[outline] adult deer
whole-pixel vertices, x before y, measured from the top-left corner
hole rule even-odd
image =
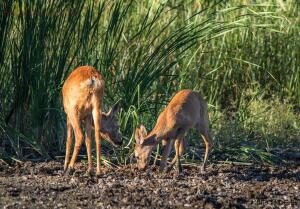
[[[165,109],[160,113],[155,126],[152,131],[148,134],[146,129],[143,125],[139,128],[136,129],[135,136],[136,142],[135,151],[135,155],[139,169],[145,169],[152,151],[159,141],[162,141],[163,147],[163,152],[160,167],[161,172],[165,169],[172,144],[172,141],[175,140],[175,146],[176,154],[170,165],[166,171],[169,171],[177,162],[178,172],[179,174],[182,170],[180,162],[180,157],[185,150],[186,144],[184,137],[185,133],[191,128],[195,128],[202,136],[206,146],[202,170],[205,170],[207,160],[209,151],[212,145],[212,138],[209,131],[209,123],[207,103],[197,92],[190,90],[181,90],[171,100]]]
[[[114,116],[118,110],[118,106],[116,103],[108,113],[101,112],[101,108],[104,91],[104,81],[101,74],[94,68],[90,66],[83,66],[75,69],[66,80],[62,89],[63,101],[64,109],[67,115],[67,129],[66,152],[65,158],[64,171],[73,170],[75,162],[83,141],[83,131],[81,127],[81,122],[85,123],[85,137],[88,159],[88,173],[93,174],[93,164],[91,156],[91,133],[94,122],[97,160],[97,176],[100,176],[100,151],[101,141],[100,135],[107,141],[115,146],[121,145],[121,137],[119,133],[119,126]],[[69,157],[72,145],[72,129],[74,130],[75,136],[75,145],[71,161],[69,161]]]

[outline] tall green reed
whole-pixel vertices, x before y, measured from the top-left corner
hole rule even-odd
[[[299,101],[299,58],[299,39],[296,35],[300,28],[295,24],[299,16],[297,7],[292,7],[294,1],[286,1],[284,10],[274,1],[262,2],[252,5],[247,1],[209,1],[191,1],[187,2],[169,1],[74,1],[53,1],[25,0],[23,1],[7,1],[14,15],[2,15],[0,33],[2,61],[0,65],[2,109],[0,124],[5,133],[0,135],[3,140],[2,146],[6,151],[20,158],[33,157],[38,153],[42,155],[49,153],[56,154],[63,150],[65,139],[65,121],[60,96],[63,82],[71,70],[80,65],[93,65],[104,75],[106,82],[104,105],[106,109],[115,101],[120,100],[122,108],[119,119],[127,148],[119,151],[119,161],[123,161],[133,144],[132,135],[137,124],[143,122],[149,127],[154,123],[159,112],[175,92],[183,88],[191,88],[202,92],[211,104],[225,108],[238,108],[246,89],[259,86],[258,91],[268,91],[268,95],[289,96],[293,102]],[[288,71],[282,74],[281,68]]]

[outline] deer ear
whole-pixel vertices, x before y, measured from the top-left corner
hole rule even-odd
[[[147,135],[147,130],[144,125],[141,125],[140,128],[140,134],[142,137],[146,137]]]
[[[140,134],[140,129],[138,128],[136,128],[135,133],[135,139],[137,144],[140,144],[141,139]]]
[[[108,115],[113,116],[119,111],[120,107],[120,102],[118,102],[120,101],[116,102],[108,113]]]

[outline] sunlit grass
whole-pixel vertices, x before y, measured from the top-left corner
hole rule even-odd
[[[299,140],[299,136],[294,125],[286,126],[271,120],[264,120],[268,103],[272,104],[272,98],[276,98],[277,107],[289,107],[287,123],[298,125],[296,121],[300,112],[293,112],[292,108],[299,108],[300,98],[299,74],[300,69],[299,4],[295,1],[257,1],[256,5],[248,1],[200,1],[192,0],[187,2],[175,1],[65,1],[61,0],[45,2],[37,0],[29,0],[19,1],[1,0],[0,31],[0,104],[1,152],[23,159],[63,153],[65,144],[65,117],[61,102],[61,86],[71,70],[80,65],[93,65],[104,75],[106,82],[104,106],[108,109],[113,102],[120,100],[122,108],[119,118],[124,141],[124,149],[117,150],[107,149],[107,153],[119,163],[124,163],[134,146],[133,133],[137,124],[144,123],[150,129],[153,125],[159,113],[175,92],[184,88],[190,88],[201,92],[211,106],[212,126],[216,136],[215,142],[221,145],[223,139],[232,138],[231,134],[235,133],[237,141],[250,140],[253,133],[264,142],[258,144],[262,149],[271,146],[288,146],[291,141]],[[254,102],[248,107],[248,100],[267,101],[262,105]],[[260,100],[255,100],[256,95],[264,95]],[[229,118],[230,113],[235,113],[235,119]],[[250,88],[255,93],[245,95]],[[222,115],[222,120],[213,116]],[[290,141],[283,140],[286,134]],[[190,134],[187,138],[192,139],[194,135]]]

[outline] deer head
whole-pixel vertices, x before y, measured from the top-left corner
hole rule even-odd
[[[142,170],[146,168],[153,148],[157,143],[155,136],[156,135],[151,135],[149,136],[148,137],[146,128],[142,125],[141,124],[140,128],[136,128],[135,135],[136,144],[135,149],[135,156],[137,160],[137,162],[138,168]]]
[[[101,127],[101,136],[107,141],[115,146],[120,146],[122,143],[121,136],[119,132],[119,126],[118,122],[115,117],[115,115],[119,110],[119,103],[116,103],[109,112],[105,113],[106,112],[102,112]]]

